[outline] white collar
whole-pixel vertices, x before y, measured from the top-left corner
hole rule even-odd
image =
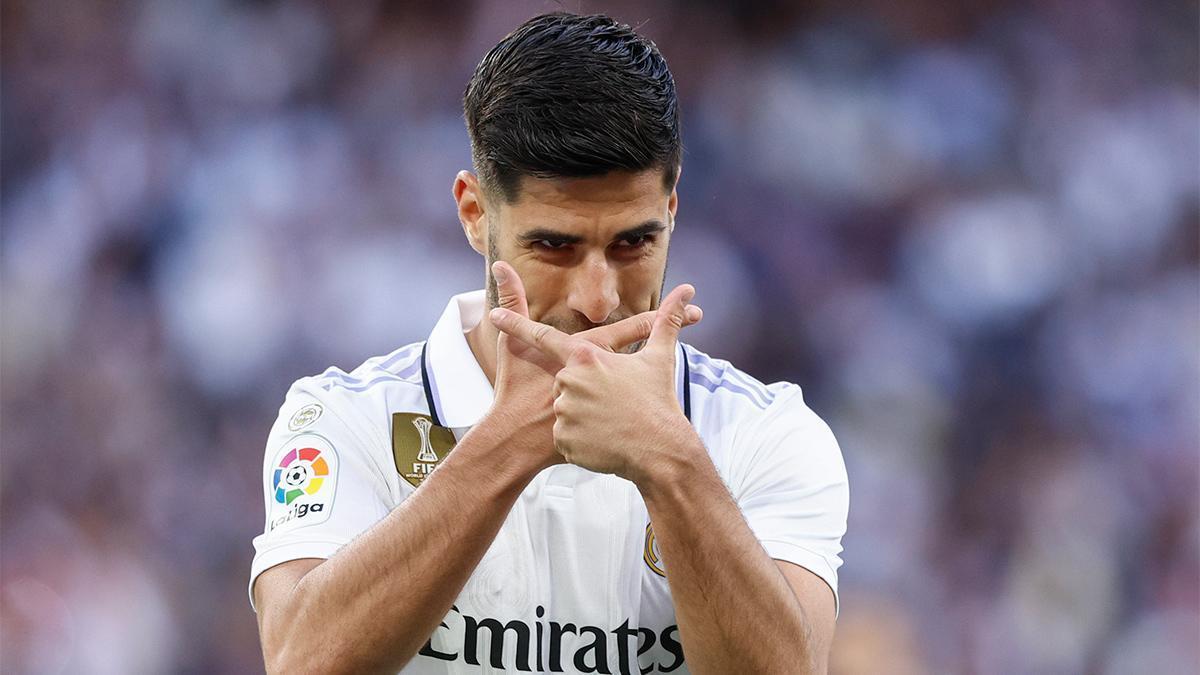
[[[426,360],[427,390],[433,399],[429,402],[436,406],[435,416],[444,427],[463,428],[475,425],[492,405],[494,390],[467,343],[466,332],[477,325],[482,318],[485,302],[485,291],[478,290],[453,296],[434,327],[426,344]]]
[[[453,296],[432,331],[426,344],[423,364],[426,378],[426,389],[436,410],[432,411],[442,426],[453,428],[465,428],[473,426],[486,414],[494,399],[494,390],[475,357],[466,339],[466,333],[482,321],[485,304],[485,293],[482,289]],[[681,405],[687,409],[684,382],[688,372],[682,344],[676,355],[677,393]]]

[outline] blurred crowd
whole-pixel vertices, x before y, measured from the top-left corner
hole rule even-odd
[[[425,336],[451,294],[482,286],[484,262],[465,244],[449,193],[453,174],[470,163],[460,95],[475,64],[509,29],[542,10],[607,11],[656,40],[672,67],[681,97],[685,156],[668,283],[694,282],[707,318],[684,339],[766,381],[794,380],[838,435],[852,481],[833,673],[1181,673],[1200,665],[1200,60],[1196,3],[1123,0],[832,2],[301,2],[6,0],[0,11],[2,159],[0,320],[0,671],[16,673],[241,673],[261,669],[255,618],[246,595],[253,536],[263,529],[262,445],[290,381],[334,365],[346,368]]]

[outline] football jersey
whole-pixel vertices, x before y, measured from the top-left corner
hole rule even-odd
[[[631,481],[561,464],[540,472],[525,488],[450,611],[402,674],[513,672],[687,673],[667,577],[644,501]],[[371,359],[349,373],[334,368],[293,383],[269,436],[263,468],[266,520],[263,533],[255,538],[250,586],[262,571],[293,558],[328,558],[410,496],[467,431],[484,416],[493,402],[493,389],[469,347],[464,334],[484,317],[485,299],[483,290],[453,297],[428,339]],[[837,595],[837,577],[848,510],[848,482],[840,450],[828,426],[805,404],[798,386],[788,383],[765,384],[681,342],[676,355],[676,395],[754,534],[770,557],[800,565],[823,579]]]

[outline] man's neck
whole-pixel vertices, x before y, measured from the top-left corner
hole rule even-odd
[[[476,325],[466,332],[466,341],[475,358],[488,380],[494,388],[496,377],[498,332],[490,322],[485,311],[484,315]]]

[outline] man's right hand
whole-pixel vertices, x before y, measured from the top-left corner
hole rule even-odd
[[[557,360],[501,332],[497,344],[497,365],[494,403],[484,420],[498,423],[513,435],[513,440],[521,445],[523,451],[542,459],[542,468],[565,462],[554,447],[553,428],[556,419],[553,410],[553,394],[554,378],[561,366]],[[658,311],[651,310],[607,325],[581,332],[577,335],[609,351],[620,351],[649,338]],[[522,281],[511,265],[503,261],[492,263],[492,273],[497,285],[499,306],[528,318],[528,305]],[[697,324],[704,314],[697,305],[687,305],[684,326]]]

